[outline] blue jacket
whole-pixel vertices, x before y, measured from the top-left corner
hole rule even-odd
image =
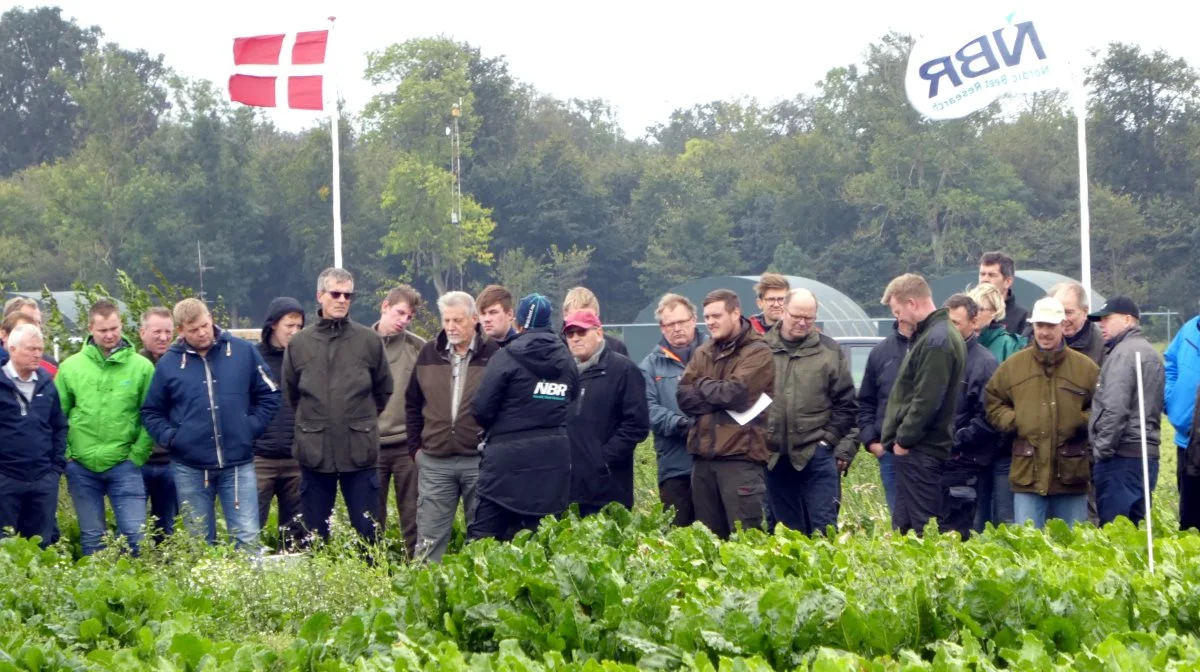
[[[62,473],[66,462],[67,421],[62,412],[57,390],[50,375],[44,370],[39,370],[32,401],[27,403],[13,382],[4,372],[0,370],[0,447],[0,474],[16,480],[31,482],[42,478],[47,472]],[[0,347],[0,368],[9,361],[9,354]]]
[[[660,344],[641,361],[640,368],[646,380],[646,394],[657,462],[659,484],[671,478],[690,475],[692,470],[692,458],[687,448],[687,437],[692,424],[691,418],[681,412],[677,399],[678,384],[686,367],[683,362]],[[698,332],[697,347],[706,339]]]
[[[1175,441],[1178,447],[1187,448],[1197,396],[1197,389],[1200,384],[1200,315],[1186,322],[1165,352],[1165,409],[1169,420],[1175,429]]]
[[[281,394],[258,351],[251,343],[214,328],[217,336],[213,345],[203,358],[181,338],[160,358],[141,412],[143,423],[156,442],[166,447],[172,460],[197,469],[216,469],[248,463],[253,460],[254,442],[271,422],[281,402]]]

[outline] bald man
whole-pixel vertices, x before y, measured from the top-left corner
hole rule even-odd
[[[857,409],[854,386],[849,363],[835,340],[820,333],[815,327],[819,306],[816,296],[808,289],[796,288],[787,294],[781,319],[765,334],[764,340],[770,346],[775,367],[775,396],[769,411],[769,456],[767,479],[768,502],[776,519],[790,528],[812,535],[836,527],[839,507],[839,474],[834,448],[854,429]]]

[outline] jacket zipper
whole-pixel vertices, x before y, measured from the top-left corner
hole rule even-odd
[[[205,379],[208,397],[210,404],[210,413],[214,434],[214,440],[218,464],[218,468],[224,468],[220,429],[217,412],[218,407],[214,393],[213,382],[210,365],[206,357],[200,357],[205,369]]]

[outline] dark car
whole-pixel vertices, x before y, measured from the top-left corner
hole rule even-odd
[[[860,385],[865,372],[868,357],[872,349],[879,343],[883,341],[884,337],[854,336],[835,337],[843,352],[849,359],[856,392]]]

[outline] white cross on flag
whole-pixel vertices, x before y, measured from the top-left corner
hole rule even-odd
[[[229,93],[233,101],[256,107],[286,107],[294,109],[323,110],[323,90],[324,68],[329,30],[311,31],[235,38],[233,48],[235,72],[229,79]]]

